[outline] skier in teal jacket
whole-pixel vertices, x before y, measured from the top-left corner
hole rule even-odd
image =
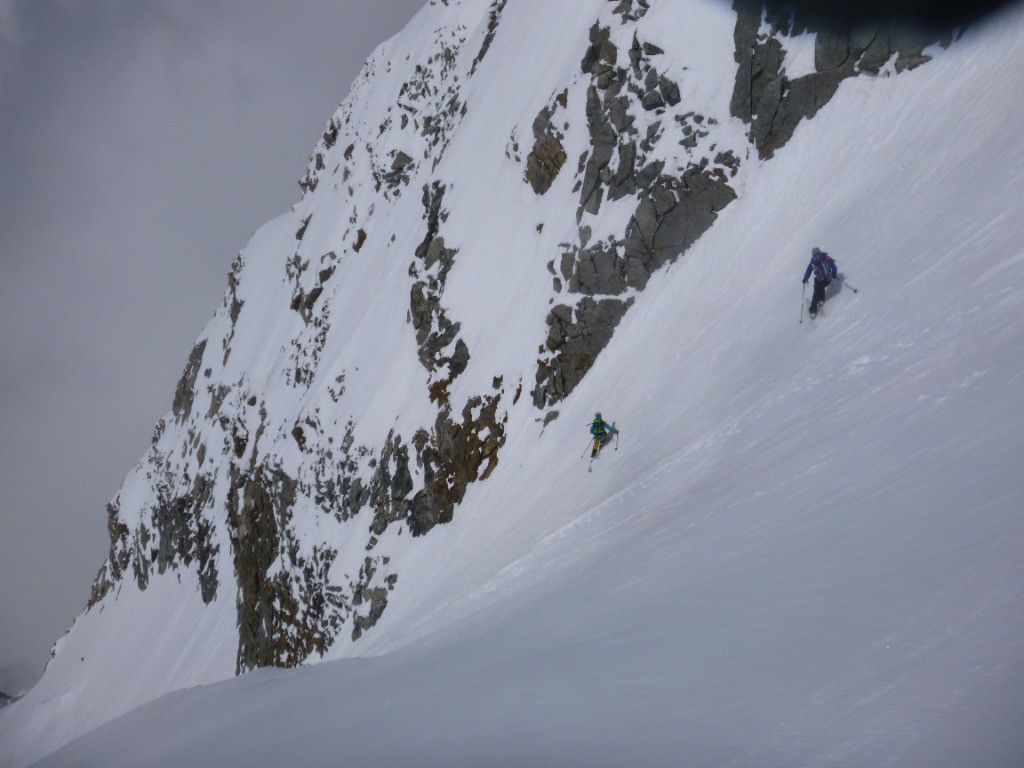
[[[601,413],[597,412],[590,426],[590,433],[593,438],[593,445],[591,454],[591,458],[597,457],[598,452],[619,432],[613,425],[609,424],[603,420]]]

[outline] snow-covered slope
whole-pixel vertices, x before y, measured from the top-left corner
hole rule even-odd
[[[478,765],[1012,765],[1024,752],[1018,724],[1024,701],[1022,596],[1024,304],[1024,148],[1019,61],[1024,60],[1024,14],[1007,15],[926,52],[845,41],[850,76],[818,77],[838,58],[836,38],[756,21],[750,30],[723,4],[430,2],[403,33],[377,50],[315,151],[300,204],[259,231],[237,260],[224,306],[200,338],[167,418],[111,507],[112,551],[91,607],[61,642],[42,682],[0,715],[0,764],[25,765],[62,746],[44,765],[130,765],[141,749],[149,764]],[[830,250],[848,279],[814,322],[801,314],[799,280],[812,244]],[[588,471],[586,426],[597,407],[622,427],[621,442]],[[259,671],[228,682],[173,694],[68,742],[156,697],[260,667],[320,662],[302,671]],[[736,72],[786,70],[776,88]]]

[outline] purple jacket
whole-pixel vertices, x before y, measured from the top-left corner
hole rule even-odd
[[[822,251],[812,255],[804,275],[803,279],[806,283],[813,271],[816,282],[822,282],[837,277],[837,267],[835,263],[827,253]]]

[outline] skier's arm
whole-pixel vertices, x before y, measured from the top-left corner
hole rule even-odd
[[[806,283],[808,280],[813,270],[813,266],[810,262],[806,269],[805,273],[803,277],[802,282]]]

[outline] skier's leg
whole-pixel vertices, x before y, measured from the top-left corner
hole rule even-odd
[[[811,303],[809,310],[810,315],[813,316],[817,313],[819,305],[824,299],[824,283],[815,280]]]

